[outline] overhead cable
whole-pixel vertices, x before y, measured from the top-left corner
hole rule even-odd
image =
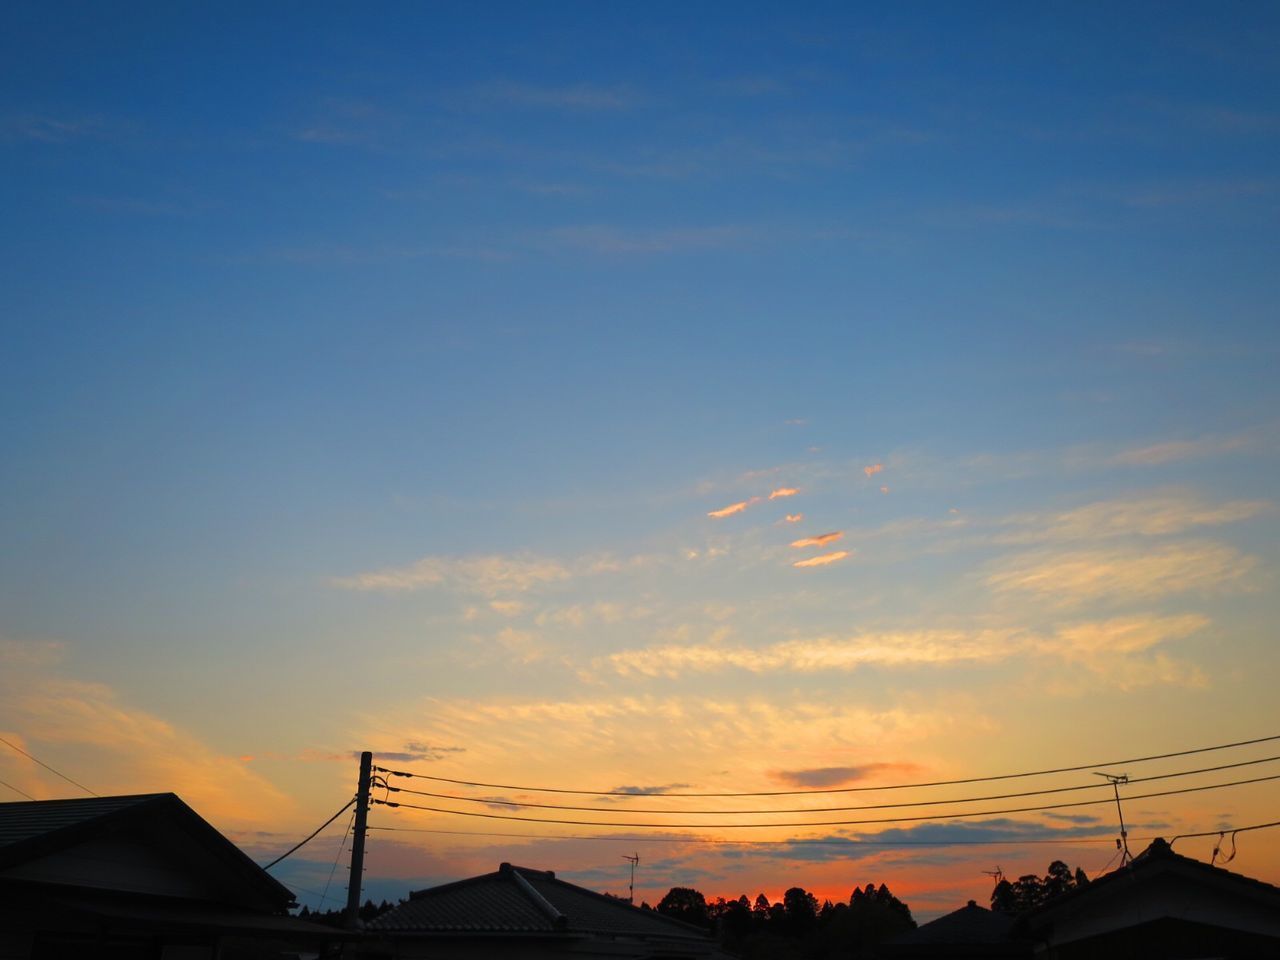
[[[655,836],[635,837],[608,835],[554,835],[520,832],[489,832],[383,826],[371,826],[367,829],[394,832],[434,834],[468,837],[516,838],[550,840],[576,840],[607,841],[621,843],[690,843],[720,845],[767,846],[821,845],[839,846],[844,845],[867,846],[910,846],[931,847],[938,846],[1048,844],[1114,844],[1113,837],[1045,839],[931,840],[924,841],[827,838],[775,840],[742,840],[696,837],[671,837]]]
[[[271,862],[266,865],[261,869],[268,870],[299,849],[315,837],[349,808],[357,802],[354,796],[350,801],[341,808],[307,837]]]
[[[1115,760],[1095,761],[1079,765],[1014,773],[948,780],[859,787],[817,788],[802,790],[711,793],[707,792],[672,792],[659,794],[663,796],[715,798],[791,796],[878,791],[970,784],[1083,771],[1101,767],[1113,767],[1211,752],[1280,740],[1280,734],[1258,738],[1161,754]],[[465,786],[526,792],[537,792],[597,796],[616,796],[629,797],[655,795],[632,790],[594,790],[490,783],[443,777],[374,766],[375,771],[398,777],[415,778]]]
[[[0,786],[3,786],[31,801],[35,801],[34,797],[17,787],[4,781],[0,781]]]
[[[826,846],[931,847],[1007,845],[1041,845],[1114,844],[1114,838],[1074,837],[1005,839],[905,840],[878,840],[870,838],[796,838],[784,840],[745,840],[681,836],[642,836],[541,834],[524,832],[490,832],[370,825],[368,829],[389,832],[434,834],[465,837],[534,839],[543,840],[605,841],[619,843],[676,843],[747,846]],[[1280,827],[1279,821],[1226,829],[1226,833],[1241,833],[1256,830]],[[1168,841],[1171,845],[1178,839],[1199,838],[1218,835],[1224,831],[1215,831],[1181,834]],[[1135,837],[1134,842],[1152,842],[1156,837]]]
[[[94,797],[101,796],[77,781],[67,776],[6,739],[0,737],[0,743],[3,743],[15,751],[24,756],[53,773],[57,776]]]
[[[572,825],[675,829],[680,828],[709,829],[729,829],[834,826],[956,819],[1073,808],[1112,803],[1110,798],[1036,806],[915,816],[871,819],[786,822],[772,823],[727,823],[705,824],[665,823],[639,823],[624,821],[598,821],[527,817],[505,814],[484,813],[380,800],[371,801],[391,807],[401,807],[451,815],[501,820]],[[1235,786],[1280,780],[1280,774],[1218,784],[1126,796],[1127,801],[1201,792]]]
[[[1108,789],[1109,783],[1092,782],[1079,785],[984,796],[851,806],[809,807],[770,809],[676,810],[650,807],[613,808],[616,812],[630,814],[634,813],[710,815],[770,814],[835,812],[929,806],[990,801],[1089,790]],[[471,797],[388,786],[387,791],[456,801],[513,807],[595,812],[611,812],[600,807],[543,803],[486,797]],[[1163,780],[1256,765],[1280,760],[1280,755],[1246,761],[1165,774],[1129,779],[1129,784]]]

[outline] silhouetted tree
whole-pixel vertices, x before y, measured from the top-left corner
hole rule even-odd
[[[785,892],[782,900],[786,935],[796,938],[802,938],[810,933],[816,924],[818,905],[815,896],[800,887],[792,887]]]
[[[709,925],[708,905],[703,894],[695,889],[682,887],[672,887],[656,907],[657,911],[662,914],[695,925],[705,927]]]
[[[993,910],[1011,915],[1018,915],[1088,883],[1087,875],[1078,867],[1074,872],[1062,861],[1056,860],[1049,864],[1044,878],[1031,874],[1021,876],[1012,882],[1002,879],[995,885],[991,895],[991,905]]]

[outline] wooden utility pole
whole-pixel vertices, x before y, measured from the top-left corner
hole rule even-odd
[[[367,827],[367,816],[369,804],[372,760],[372,752],[363,751],[360,758],[359,778],[354,822],[345,924],[350,929],[356,929],[359,924],[359,914],[362,885],[364,852]]]

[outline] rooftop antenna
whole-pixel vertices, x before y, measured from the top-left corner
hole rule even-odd
[[[980,871],[983,873],[991,877],[997,886],[1004,880],[1004,875],[1001,867],[997,864],[994,871]]]
[[[624,855],[622,858],[630,862],[630,867],[629,903],[634,904],[634,887],[635,871],[640,859],[638,851],[633,855]]]
[[[1096,771],[1094,774],[1107,780],[1113,787],[1120,825],[1120,840],[1118,844],[1122,851],[1120,867],[1122,867],[1132,859],[1127,843],[1127,836],[1118,788],[1120,784],[1127,784],[1129,780],[1128,774],[1113,775]]]

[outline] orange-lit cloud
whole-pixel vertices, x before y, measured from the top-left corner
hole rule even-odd
[[[803,513],[798,513],[796,514],[787,514],[784,518],[785,523],[796,523],[801,521],[805,518]]]
[[[798,568],[821,566],[837,562],[849,556],[849,551],[838,551],[817,556],[803,560],[794,562],[793,566]]]
[[[1189,591],[1204,591],[1242,580],[1256,565],[1256,560],[1226,545],[1205,541],[1190,541],[1154,547],[1035,552],[1016,555],[1000,562],[986,580],[999,593],[1019,592],[1032,595],[1053,606],[1064,607],[1091,601],[1115,601],[1156,598]]]
[[[798,673],[851,672],[866,666],[905,668],[930,666],[940,668],[969,663],[999,663],[1015,658],[1047,658],[1061,665],[1077,665],[1117,686],[1130,687],[1153,683],[1198,683],[1195,669],[1164,657],[1155,648],[1190,637],[1210,624],[1207,618],[1194,613],[1166,617],[1140,616],[1068,624],[1046,634],[1012,626],[994,628],[897,630],[862,633],[842,639],[826,637],[789,640],[761,647],[728,644],[724,633],[715,634],[704,642],[691,642],[685,638],[651,647],[619,651],[596,662],[623,676],[661,678],[734,669],[756,674],[787,672]]]
[[[864,474],[869,478],[881,472],[884,468],[883,464],[879,463],[875,463],[864,467],[863,470]]]
[[[750,506],[759,501],[760,497],[753,497],[749,499],[732,504],[718,510],[707,512],[709,517],[718,519],[730,516],[744,511]]]
[[[258,824],[295,813],[296,803],[265,778],[247,768],[243,753],[225,754],[163,718],[129,704],[107,685],[25,670],[0,682],[0,730],[6,738],[23,744],[29,751],[59,758],[59,763],[74,771],[76,779],[103,794],[175,791],[205,818],[237,827]],[[41,799],[66,795],[67,786],[26,763],[15,779],[22,790]]]
[[[792,548],[801,548],[817,546],[821,546],[838,541],[844,536],[843,531],[835,531],[816,536],[800,539],[791,543]]]
[[[796,488],[782,487],[774,490],[769,494],[768,499],[770,500],[789,497],[797,495],[800,491]]]
[[[890,491],[890,487],[886,485],[882,485],[879,489],[882,494],[888,494]]]

